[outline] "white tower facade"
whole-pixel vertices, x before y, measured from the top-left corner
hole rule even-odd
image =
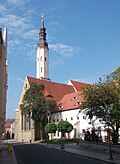
[[[42,22],[39,35],[39,43],[37,45],[37,63],[36,72],[36,76],[39,80],[40,77],[40,79],[44,79],[49,80],[49,63],[48,50],[49,52],[48,43],[46,41],[46,28],[44,26],[44,19],[42,15]]]

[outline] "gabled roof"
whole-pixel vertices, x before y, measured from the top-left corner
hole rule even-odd
[[[83,98],[83,94],[82,96],[81,91],[77,91],[79,92],[75,92],[70,94],[65,95],[62,99],[58,104],[57,112],[58,111],[63,111],[73,109],[78,109],[81,103],[81,101],[82,103],[84,99]]]
[[[49,80],[39,79],[27,76],[28,82],[31,86],[32,83],[38,84],[42,84],[45,86],[44,93],[44,97],[45,95],[46,99],[55,100],[57,104],[57,106],[53,112],[60,112],[73,109],[78,109],[80,105],[80,103],[84,101],[83,95],[81,94],[84,87],[91,86],[90,84],[87,84],[71,80],[70,81],[68,86],[68,84],[64,84],[50,81]]]
[[[73,86],[76,92],[77,91],[82,91],[83,89],[84,88],[88,86],[92,86],[90,84],[86,84],[86,83],[79,82],[72,80],[70,80],[70,81]]]
[[[65,84],[54,82],[46,80],[41,79],[37,79],[32,77],[27,76],[28,81],[30,85],[33,83],[37,84],[41,84],[45,85],[45,88],[44,93],[45,97],[50,97],[50,99],[54,99],[57,103],[67,94],[75,92],[74,88],[73,87],[73,86]]]

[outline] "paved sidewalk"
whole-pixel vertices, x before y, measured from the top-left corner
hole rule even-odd
[[[12,152],[8,152],[8,146],[9,145],[5,144],[4,143],[2,151],[0,153],[0,164],[17,164],[17,162],[14,151],[13,149]]]
[[[60,145],[55,145],[51,144],[47,145],[48,144],[41,144],[47,146],[48,146],[48,147],[57,149],[68,152],[77,154],[78,155],[84,156],[85,157],[99,160],[103,161],[107,163],[118,164],[120,164],[120,154],[113,154],[113,160],[110,160],[109,157],[109,153],[107,152],[100,152],[96,151],[96,152],[92,150],[90,150],[80,147],[75,144],[65,144],[65,148],[63,149],[62,150]]]

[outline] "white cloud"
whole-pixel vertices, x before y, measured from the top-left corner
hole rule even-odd
[[[35,61],[36,51],[36,47],[35,47],[39,38],[38,33],[39,35],[39,29],[35,29],[34,26],[33,21],[33,17],[36,13],[33,8],[30,8],[25,11],[26,6],[24,6],[24,9],[22,14],[23,15],[19,16],[12,13],[16,13],[12,9],[8,8],[8,12],[1,17],[0,18],[0,23],[8,28],[8,56],[10,57],[14,56],[21,55],[30,60]],[[78,50],[77,48],[70,45],[68,45],[59,43],[57,44],[49,44],[50,52],[53,56],[51,57],[54,58],[54,61],[50,63],[52,64],[50,65],[54,66],[57,64],[61,64],[64,62],[64,58],[68,58],[73,56]],[[63,30],[64,27],[60,26],[62,25],[54,21],[52,21],[48,22],[49,26],[51,26],[46,28],[49,29],[53,31],[53,34],[55,32]],[[13,5],[13,8],[16,12],[16,6],[21,5],[22,5],[25,3],[29,2],[29,0],[7,0],[7,1],[10,5],[12,4],[17,5],[14,7]],[[6,8],[2,6],[0,6],[0,10],[6,10]],[[52,35],[52,40],[56,40],[56,36]],[[54,9],[58,8],[59,4],[58,6],[54,6]]]
[[[9,76],[10,81],[11,80],[15,80],[19,81],[23,83],[25,79],[23,79],[19,77],[13,77],[10,73]]]
[[[32,25],[30,24],[28,19],[26,18],[20,17],[15,15],[9,14],[10,15],[5,15],[5,16],[0,18],[0,24],[2,24],[9,28],[8,33],[8,34],[12,35],[15,34],[13,35],[18,34],[16,35],[20,34],[21,36],[22,31],[26,30],[32,27]]]
[[[20,6],[25,4],[26,2],[25,1],[27,0],[7,0],[8,3],[13,4],[17,6]]]
[[[0,5],[0,13],[6,12],[7,10],[7,8],[2,5]]]
[[[69,57],[73,56],[76,52],[77,50],[78,52],[78,49],[74,47],[68,45],[62,44],[58,43],[60,44],[50,44],[49,46],[51,50],[52,51],[53,51],[63,57]]]
[[[18,77],[14,80],[17,80],[21,82],[24,82],[24,79]]]
[[[14,15],[11,14],[7,15],[3,16],[5,17],[0,18],[0,24],[8,25],[6,26],[14,29],[18,28],[17,29],[19,28],[22,29],[20,28],[25,29],[31,28],[30,27],[30,25],[28,23],[26,18],[24,18]]]
[[[31,37],[34,41],[34,37],[36,41],[36,37],[34,36],[37,36],[38,32],[39,34],[38,30],[33,29],[33,30],[26,31],[23,36],[25,39],[30,39]]]
[[[50,56],[52,56],[49,63],[50,63],[50,67],[55,67],[56,65],[63,64],[65,60],[66,59],[71,57],[75,55],[80,49],[77,48],[69,45],[64,44],[60,44],[60,43],[58,44],[49,44],[50,52],[52,55]]]

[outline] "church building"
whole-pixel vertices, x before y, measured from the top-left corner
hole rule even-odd
[[[81,91],[84,89],[82,88],[90,85],[80,82],[78,82],[73,80],[69,80],[68,84],[65,84],[57,82],[53,82],[49,77],[49,49],[48,44],[46,40],[46,29],[44,23],[44,19],[42,15],[42,19],[41,26],[39,36],[39,43],[37,44],[37,48],[36,69],[36,78],[27,76],[25,79],[18,107],[15,112],[15,140],[18,142],[29,142],[29,138],[32,138],[32,142],[36,140],[36,132],[34,126],[34,122],[31,118],[27,119],[24,115],[21,114],[20,105],[22,102],[23,97],[26,91],[30,86],[32,83],[39,84],[43,84],[45,87],[44,94],[45,98],[56,101],[57,107],[51,114],[51,122],[53,122],[57,124],[62,118],[62,120],[66,120],[69,122],[73,125],[73,129],[71,133],[67,136],[65,137],[72,138],[82,138],[84,130],[91,127],[87,120],[85,120],[79,108],[80,103],[83,101],[83,96],[82,98]],[[62,136],[61,135],[58,131],[54,136],[50,136],[50,138],[59,138]]]

